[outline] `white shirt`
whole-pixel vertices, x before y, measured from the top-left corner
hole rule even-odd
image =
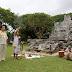
[[[7,35],[5,31],[4,32],[0,31],[0,44],[6,44],[6,40],[8,39]]]

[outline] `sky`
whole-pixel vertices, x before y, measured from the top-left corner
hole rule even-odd
[[[42,12],[48,14],[52,16],[59,14],[70,13],[72,13],[72,0],[0,0],[0,7],[4,8],[5,9],[9,9],[16,14],[21,15],[31,13]]]

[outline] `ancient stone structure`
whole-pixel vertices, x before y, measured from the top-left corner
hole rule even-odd
[[[49,53],[50,52],[54,52],[58,51],[58,50],[63,48],[67,46],[66,45],[70,44],[68,42],[69,41],[72,40],[72,21],[70,16],[66,16],[65,14],[63,22],[55,22],[54,25],[54,29],[52,31],[51,36],[50,34],[49,39],[39,39],[41,40],[35,39],[30,39],[28,40],[29,48],[28,46],[27,51],[36,51]],[[64,41],[67,41],[67,43],[68,44],[64,44]],[[50,50],[50,46],[51,44],[51,48]],[[72,43],[71,42],[71,44],[72,44]]]
[[[51,34],[49,38],[49,39],[54,41],[55,39],[57,41],[58,40],[62,41],[60,40],[64,41],[62,40],[72,40],[72,21],[70,16],[66,16],[65,14],[63,22],[55,22],[54,25],[54,29]]]
[[[56,51],[58,47],[58,43],[54,42],[56,41],[51,41],[51,42],[47,39],[39,39],[41,40],[37,39],[28,39],[29,48],[28,46],[27,51],[33,51],[42,52],[49,53],[50,51],[50,44],[51,46],[51,52],[52,52]]]

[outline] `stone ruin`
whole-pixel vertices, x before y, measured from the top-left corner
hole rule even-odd
[[[28,40],[29,48],[28,46],[27,51],[33,51],[42,52],[49,53],[50,51],[50,44],[52,44],[51,47],[52,47],[51,51],[54,52],[55,51],[58,44],[59,43],[55,43],[54,41],[51,42],[47,39],[39,39],[41,40],[37,39],[30,39]]]
[[[72,40],[72,21],[70,16],[66,16],[65,14],[63,22],[55,22],[54,25],[54,30],[52,30],[52,32],[49,38],[49,39],[53,41],[56,40],[62,41],[67,40],[67,41]]]
[[[27,41],[29,45],[29,47],[25,50],[29,51],[33,51],[47,53],[54,53],[64,48],[69,44],[72,46],[71,43],[72,45],[71,40],[72,42],[72,21],[70,16],[66,16],[65,14],[63,22],[55,22],[54,25],[53,29],[55,30],[52,30],[52,32],[50,36],[49,35],[49,39],[39,39],[41,40],[37,39],[28,39],[28,41]],[[51,44],[51,48],[50,46]]]

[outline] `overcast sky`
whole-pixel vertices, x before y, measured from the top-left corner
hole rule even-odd
[[[72,0],[0,0],[0,7],[7,9],[9,9],[10,8],[12,12],[14,12],[16,14],[23,15],[24,14],[31,13],[40,12],[44,12],[45,13],[53,16],[54,15],[66,13],[70,13],[71,12],[72,14]]]

